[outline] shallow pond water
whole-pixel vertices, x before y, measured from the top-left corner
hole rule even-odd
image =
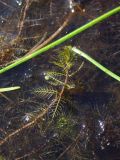
[[[56,54],[60,49],[66,45],[72,45],[80,48],[100,62],[105,66],[120,75],[120,14],[118,13],[107,20],[80,34],[71,39],[66,42],[42,55],[35,58],[26,63],[15,68],[1,75],[0,76],[0,87],[5,87],[18,85],[22,87],[20,90],[3,94],[0,98],[0,150],[1,148],[0,159],[11,160],[17,160],[21,159],[28,160],[55,160],[59,159],[64,160],[82,160],[86,159],[91,160],[120,160],[120,122],[120,88],[119,83],[96,68],[88,62],[86,60],[82,68],[72,79],[75,87],[69,90],[65,89],[63,96],[67,101],[63,100],[63,104],[59,106],[62,108],[58,113],[54,120],[50,121],[52,112],[50,109],[41,119],[24,129],[25,126],[34,120],[38,113],[42,113],[46,109],[41,107],[43,103],[48,105],[50,102],[53,103],[52,97],[40,97],[33,94],[34,90],[40,87],[46,86],[47,87],[51,85],[46,82],[45,76],[47,71],[60,71],[50,62],[57,56]],[[21,0],[0,0],[0,53],[0,66],[2,67],[11,61],[23,56],[33,48],[40,41],[42,42],[55,33],[56,30],[62,25],[64,21],[68,20],[68,16],[72,14],[68,24],[54,39],[54,40],[59,38],[105,12],[120,5],[120,1],[108,0],[110,1],[96,0],[57,0],[26,0],[26,2]],[[79,57],[76,57],[74,66],[76,70],[80,63],[84,60]],[[60,89],[58,86],[54,89]]]

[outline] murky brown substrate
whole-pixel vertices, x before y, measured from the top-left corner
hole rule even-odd
[[[84,158],[91,160],[118,160],[120,156],[120,146],[119,142],[120,138],[120,131],[119,127],[120,115],[120,88],[119,83],[106,75],[101,71],[92,66],[89,62],[86,61],[81,71],[75,76],[73,80],[76,86],[73,90],[67,91],[65,96],[71,97],[72,104],[65,104],[64,114],[68,115],[68,119],[72,125],[68,124],[69,132],[61,128],[61,130],[56,129],[56,123],[60,116],[53,122],[51,126],[47,128],[49,115],[45,115],[41,122],[39,122],[31,127],[26,129],[9,139],[0,147],[1,151],[0,156],[7,160],[16,160],[20,159],[31,160],[56,160],[58,157],[62,160],[84,160]],[[0,139],[2,140],[8,135],[29,122],[26,118],[28,113],[35,111],[39,106],[42,100],[31,93],[33,89],[47,84],[44,79],[44,72],[48,70],[56,70],[50,62],[52,59],[54,53],[61,47],[65,45],[71,45],[79,47],[100,62],[105,66],[120,75],[120,21],[119,23],[120,15],[119,13],[79,35],[50,51],[12,70],[0,75],[0,87],[4,87],[16,85],[21,85],[21,90],[4,94],[7,98],[0,96]],[[21,12],[24,8],[25,4],[19,6],[15,1],[16,0],[10,1],[6,0],[4,4],[0,2],[0,38],[0,46],[0,64],[1,66],[6,63],[24,55],[43,37],[43,41],[53,34],[63,23],[71,11],[69,4],[69,0],[45,0],[47,1],[38,0],[34,1],[28,8],[24,22],[19,38],[16,40],[20,30],[18,26],[19,22],[22,17]],[[68,24],[55,39],[59,38],[101,14],[119,5],[120,5],[120,1],[108,0],[110,1],[98,0],[86,0],[82,6],[85,10],[85,14],[83,15],[79,13],[78,9],[73,17]],[[84,89],[80,89],[81,82]],[[82,62],[78,58],[78,63]]]

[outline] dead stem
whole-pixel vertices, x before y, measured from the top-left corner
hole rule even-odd
[[[78,13],[83,16],[89,18],[94,18],[86,14],[84,9],[83,9],[78,5],[76,6],[77,10],[75,13],[70,12],[66,19],[65,19],[63,23],[50,37],[44,41],[44,40],[46,37],[47,32],[44,33],[46,34],[44,34],[42,39],[31,49],[30,50],[25,56],[30,54],[43,47],[49,43],[60,34],[65,27],[70,23],[70,21],[76,13]],[[24,22],[26,15],[26,13],[29,8],[30,4],[30,0],[27,0],[24,11],[22,18],[22,19],[19,23],[19,25],[18,25],[20,29],[19,28],[19,32],[18,35],[16,39],[19,38],[20,35],[22,31],[23,25],[24,27]]]
[[[86,14],[86,12],[84,8],[83,10],[81,6],[77,4],[75,7],[76,12],[77,12],[84,17],[88,18],[89,19],[94,19],[94,17],[90,15]]]
[[[25,158],[30,156],[34,154],[40,150],[42,148],[38,148],[38,149],[35,150],[35,149],[28,153],[27,153],[24,155],[20,157],[15,158],[15,160],[18,160],[25,159]]]
[[[4,94],[2,93],[0,93],[0,97],[1,96],[7,100],[8,102],[13,103],[13,101]]]
[[[0,142],[0,146],[2,146],[4,144],[13,137],[15,136],[24,130],[29,128],[36,124],[49,110],[54,104],[57,100],[58,99],[53,99],[55,100],[51,102],[53,103],[49,103],[51,104],[45,109],[44,110],[41,114],[40,114],[32,121],[23,126],[15,131],[11,133],[2,140]]]
[[[67,152],[76,145],[79,140],[80,136],[80,134],[78,134],[78,135],[74,141],[74,142],[71,143],[59,156],[56,160],[60,160],[64,155],[66,152]]]
[[[36,44],[27,54],[27,55],[30,54],[35,51],[43,47],[53,40],[57,35],[58,37],[58,33],[59,35],[63,29],[67,26],[73,16],[73,13],[70,13],[63,23],[57,30],[58,31],[56,31],[46,40],[42,43],[41,42],[41,41]]]
[[[5,136],[7,134],[6,131],[1,128],[0,127],[0,132],[2,132]]]
[[[9,8],[13,10],[14,8],[10,5],[5,2],[4,2],[0,0],[0,4],[1,3]]]
[[[58,31],[56,31],[47,39],[42,43],[41,44],[41,39],[29,52],[25,55],[28,55],[45,46],[46,45],[59,35],[62,31],[70,22],[70,21],[76,13],[78,13],[83,16],[89,18],[93,18],[93,17],[86,14],[84,9],[83,9],[78,5],[76,5],[77,11],[74,13],[70,12],[66,19],[65,19],[63,23],[57,30]]]
[[[22,30],[24,26],[24,22],[26,17],[27,11],[28,10],[31,3],[29,2],[32,0],[26,0],[26,4],[24,8],[24,10],[21,10],[21,14],[19,24],[18,23],[19,30],[17,38],[21,35]]]

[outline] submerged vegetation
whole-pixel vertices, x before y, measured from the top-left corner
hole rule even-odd
[[[120,79],[119,66],[119,22],[115,21],[119,18],[119,14],[112,15],[120,11],[119,2],[112,1],[104,2],[97,0],[82,0],[78,1],[74,0],[25,0],[27,1],[17,0],[5,1],[1,0],[0,3],[2,11],[0,13],[0,91],[0,160],[65,160],[118,160],[120,156],[120,146],[119,142],[120,136],[119,122],[120,118],[120,104],[119,83]],[[88,60],[106,73],[105,74],[84,60]],[[46,51],[47,53],[33,59],[32,58]],[[50,51],[50,49],[60,44],[61,45]],[[85,53],[76,48],[85,49]],[[101,63],[99,63],[90,57],[94,57]],[[18,67],[16,66],[27,61],[29,61]],[[110,30],[106,29],[110,23]],[[89,57],[86,53],[89,53],[93,55]],[[85,31],[83,34],[77,35],[77,34]],[[104,20],[110,16],[112,17],[107,20]],[[107,74],[113,77],[114,79],[110,78]],[[110,11],[108,11],[112,8],[116,8]],[[100,23],[103,19],[105,22]],[[64,46],[61,42],[65,42]],[[51,44],[50,42],[56,39]],[[109,6],[107,9],[107,2]],[[78,28],[79,25],[83,27]]]
[[[76,59],[74,54],[71,50],[71,47],[65,47],[65,48],[61,50],[58,54],[51,63],[55,66],[53,71],[51,70],[44,72],[44,78],[47,83],[48,83],[45,87],[43,86],[33,90],[32,93],[33,93],[39,97],[41,97],[41,102],[37,108],[31,112],[27,113],[24,117],[24,121],[28,123],[19,128],[11,133],[10,133],[1,140],[0,145],[1,146],[6,145],[9,141],[9,144],[11,140],[12,144],[15,138],[20,136],[21,132],[23,134],[26,129],[28,133],[31,127],[36,128],[36,132],[38,132],[39,137],[43,138],[44,136],[46,137],[51,131],[52,135],[50,137],[54,139],[55,138],[58,142],[68,136],[72,144],[69,146],[71,149],[71,145],[75,145],[74,143],[78,140],[75,140],[75,142],[72,142],[72,138],[73,139],[77,136],[77,131],[73,131],[77,123],[75,117],[75,120],[72,119],[72,113],[70,108],[68,107],[71,102],[69,95],[69,90],[76,87],[75,86],[75,85],[73,81],[72,82],[72,77],[82,68],[83,64],[83,61],[76,71],[74,68]],[[51,143],[54,143],[48,141],[46,148],[44,152],[48,153],[47,152],[47,148],[52,149]],[[63,156],[61,152],[58,155],[58,159]],[[23,157],[25,156],[26,157],[30,155],[23,155]],[[59,150],[59,146],[55,149]],[[73,132],[76,132],[76,133],[73,134]]]
[[[87,102],[90,97],[86,97],[86,101],[85,104],[81,103],[82,98],[86,95],[85,85],[79,82],[79,86],[78,87],[75,78],[78,73],[82,71],[82,67],[84,67],[84,63],[80,59],[78,64],[78,60],[77,56],[72,52],[71,47],[65,47],[55,54],[50,61],[51,65],[51,69],[46,70],[42,72],[43,77],[44,85],[35,88],[31,91],[31,95],[34,96],[34,101],[28,100],[20,101],[13,107],[11,106],[10,112],[15,109],[20,114],[17,123],[17,127],[14,128],[15,122],[8,122],[13,124],[10,127],[12,131],[8,131],[8,133],[3,134],[0,143],[2,150],[1,154],[8,159],[30,159],[33,157],[40,157],[43,159],[57,159],[74,160],[85,159],[92,160],[97,152],[97,148],[101,142],[103,147],[107,143],[111,143],[108,138],[107,142],[103,142],[105,136],[111,132],[107,127],[112,124],[109,124],[109,114],[103,115],[103,110],[110,111],[111,107],[111,103],[109,99],[109,105],[103,99],[102,102],[98,102],[100,106],[95,106]],[[21,113],[20,104],[31,106],[31,111]],[[96,136],[95,131],[100,124],[100,130],[105,132],[103,136],[102,134]],[[15,142],[18,148],[14,148],[14,144]],[[77,97],[73,99],[73,95]],[[8,143],[10,148],[8,150]],[[32,146],[29,148],[29,144]],[[79,98],[77,101],[78,96]],[[80,64],[80,66],[77,65]]]
[[[77,70],[73,70],[75,63],[75,55],[74,57],[72,50],[71,52],[71,47],[65,47],[61,52],[60,50],[58,55],[52,63],[53,64],[58,68],[58,71],[48,71],[44,73],[45,80],[47,81],[49,85],[46,87],[41,87],[35,90],[34,92],[38,94],[40,96],[44,98],[46,98],[45,97],[49,99],[49,102],[52,109],[53,114],[52,115],[52,120],[53,120],[55,116],[56,118],[56,114],[61,107],[62,110],[62,100],[64,104],[65,102],[64,92],[67,91],[69,92],[70,89],[75,88],[75,84],[72,81],[72,76],[73,76],[82,68],[83,64],[82,62],[80,66]],[[52,97],[52,101],[50,104],[50,100]],[[51,105],[52,102],[52,107]],[[63,110],[65,110],[64,108]]]
[[[42,48],[41,47],[38,43],[36,47],[35,45],[35,50],[33,47],[32,52],[34,53],[29,52],[31,53],[28,52],[29,55],[28,55],[24,57],[23,57],[10,65],[9,65],[6,67],[0,70],[0,74],[1,74],[15,67],[20,64],[25,62],[32,58],[36,57],[37,55],[41,54],[50,49],[60,44],[76,35],[90,28],[96,24],[99,23],[112,15],[118,12],[120,12],[120,7],[118,7],[104,14],[88,23],[89,24],[84,25],[81,27],[72,32],[65,36],[46,46]],[[49,41],[46,43],[47,44]],[[58,30],[59,32],[59,29]]]

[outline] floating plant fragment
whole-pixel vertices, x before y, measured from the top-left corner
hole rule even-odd
[[[0,94],[2,92],[6,92],[15,90],[20,89],[20,86],[16,86],[14,87],[10,87],[4,88],[0,88]]]

